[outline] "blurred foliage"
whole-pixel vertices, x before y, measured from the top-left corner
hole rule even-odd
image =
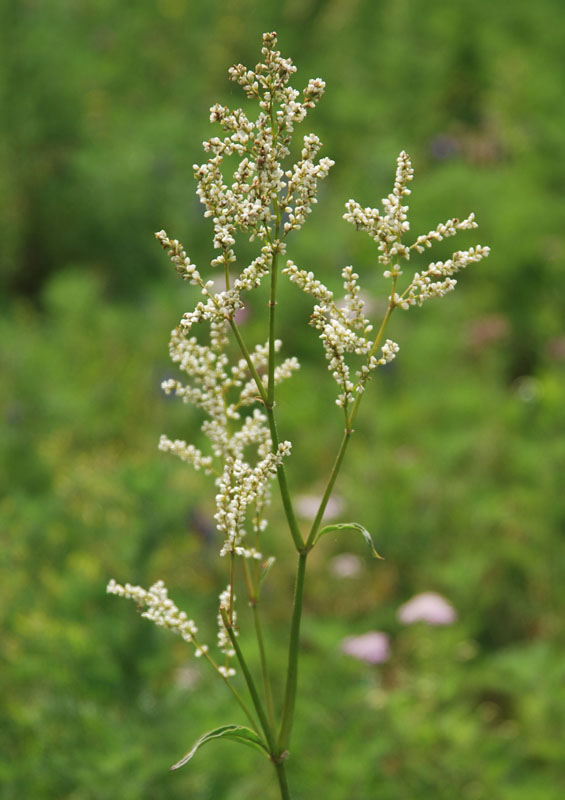
[[[562,746],[565,706],[562,658],[565,564],[562,556],[565,357],[563,272],[565,199],[564,10],[560,0],[454,3],[413,0],[158,0],[126,7],[109,0],[7,0],[0,7],[4,44],[0,58],[0,200],[1,370],[0,401],[2,669],[0,675],[0,783],[4,797],[77,800],[276,797],[270,767],[248,751],[223,742],[202,751],[194,765],[169,776],[167,769],[204,730],[239,719],[227,695],[175,639],[138,618],[131,606],[104,595],[109,577],[147,584],[160,577],[213,640],[217,593],[225,581],[211,523],[213,492],[207,480],[154,449],[160,432],[194,440],[195,413],[159,394],[160,381],[175,374],[167,361],[167,333],[194,297],[172,274],[151,233],[162,227],[182,239],[199,267],[210,257],[209,231],[192,191],[192,164],[201,159],[200,141],[209,134],[207,108],[216,100],[238,105],[242,98],[225,77],[230,63],[256,63],[261,31],[278,29],[282,50],[298,64],[297,84],[319,74],[328,82],[326,97],[305,128],[317,130],[337,164],[320,196],[319,208],[292,246],[292,259],[327,275],[352,262],[375,297],[383,293],[370,242],[339,221],[347,197],[375,206],[390,188],[396,154],[405,147],[415,162],[412,225],[417,234],[453,214],[477,213],[481,240],[494,250],[446,302],[393,318],[391,334],[401,345],[400,357],[371,385],[338,489],[348,517],[370,529],[386,562],[366,563],[358,576],[338,579],[328,568],[329,557],[346,549],[364,557],[363,543],[328,536],[313,555],[307,597],[299,715],[289,773],[298,800],[324,792],[329,800],[488,798],[492,800],[558,800],[565,792]],[[339,438],[340,420],[314,332],[305,328],[309,305],[293,286],[283,286],[285,345],[305,366],[280,395],[281,430],[295,443],[289,479],[301,493],[319,494]],[[281,676],[292,586],[292,544],[273,535],[272,550],[279,558],[265,588],[275,671]],[[394,611],[411,593],[439,590],[458,608],[459,622],[449,629],[398,626]],[[392,659],[381,668],[369,667],[340,654],[342,637],[374,628],[391,634]],[[264,335],[261,297],[244,325],[251,340]],[[276,506],[272,534],[285,527]]]

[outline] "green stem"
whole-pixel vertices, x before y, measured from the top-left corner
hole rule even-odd
[[[280,729],[278,739],[279,750],[284,753],[288,748],[293,721],[296,697],[298,670],[298,664],[300,629],[302,613],[304,584],[307,558],[308,553],[303,551],[299,555],[294,597],[288,657],[288,662],[285,693]]]
[[[267,405],[268,400],[265,388],[252,360],[246,345],[236,324],[233,319],[229,318],[229,323],[235,336],[243,356],[249,368],[251,375],[255,382],[261,398],[264,404]]]
[[[334,487],[338,475],[353,431],[352,425],[357,413],[361,396],[358,395],[345,428],[344,435],[315,518],[312,525],[305,547],[299,551],[299,558],[294,600],[289,649],[286,689],[280,730],[278,740],[279,749],[284,752],[288,748],[293,720],[296,697],[298,666],[299,641],[303,599],[303,594],[307,555],[313,546],[328,502]],[[389,305],[370,352],[372,356],[379,345],[391,314],[395,307],[392,298],[394,294],[394,281]]]
[[[274,708],[267,661],[266,654],[258,605],[258,601],[256,600],[252,603],[252,607],[256,636],[259,650],[263,685],[266,709],[267,716],[272,729],[274,729]]]
[[[315,518],[308,536],[306,547],[307,551],[313,547],[326,508],[338,475],[353,429],[353,424],[357,415],[362,396],[360,392],[356,398],[350,415],[346,419],[346,426],[344,435]],[[368,356],[368,359],[374,355],[382,340],[388,322],[395,307],[393,299],[396,287],[396,278],[392,285],[390,301]]]
[[[264,694],[267,716],[272,729],[274,730],[275,726],[274,717],[274,708],[266,654],[258,605],[259,601],[259,594],[257,586],[257,578],[252,581],[246,559],[243,559],[243,572],[249,599],[249,604],[252,609],[257,642],[259,650]]]
[[[331,472],[321,501],[307,540],[306,547],[308,550],[312,548],[328,502],[334,487],[352,432],[351,428],[346,428],[344,435]]]
[[[273,732],[266,717],[265,713],[252,676],[248,668],[227,613],[223,606],[220,610],[224,625],[228,633],[246,682],[263,731],[271,754],[274,759],[278,756]]]
[[[279,786],[282,800],[291,800],[291,798],[288,786],[285,767],[284,761],[277,760],[273,762],[275,768],[277,773],[277,777],[279,782]]]
[[[357,414],[362,394],[357,395],[351,414],[347,420],[343,438],[328,480],[321,502],[314,520],[305,547],[299,550],[299,559],[295,591],[289,648],[287,677],[282,717],[278,740],[280,750],[285,751],[289,743],[293,720],[297,685],[299,640],[302,611],[304,582],[305,576],[307,555],[313,546],[326,508],[342,464],[353,430],[352,426]],[[396,279],[394,279],[389,304],[381,325],[372,346],[369,357],[375,353],[381,341],[389,319],[395,307],[393,299],[396,285]]]
[[[278,268],[278,258],[279,254],[278,249],[272,254],[269,306],[269,346],[268,369],[268,383],[267,396],[268,398],[267,407],[272,409],[274,405],[275,385],[274,377],[275,371],[275,343],[276,299]],[[275,233],[275,242],[278,243],[279,231],[280,226],[277,218],[277,227]]]
[[[266,408],[274,453],[278,449],[279,440],[274,412],[275,402],[275,365],[276,357],[275,346],[278,264],[279,252],[277,248],[272,256],[269,304],[269,320],[268,379]],[[277,476],[284,509],[291,534],[298,552],[303,548],[304,542],[293,509],[284,466],[280,464],[277,470]],[[274,233],[274,242],[278,244],[280,235],[281,220],[280,207],[275,202],[276,220],[276,225]]]
[[[237,702],[242,709],[250,723],[253,730],[259,734],[258,726],[249,709],[246,704],[232,684],[230,683],[229,679],[220,673],[218,666],[212,658],[205,652],[205,656],[207,660],[222,679],[231,692]]]
[[[290,495],[284,464],[281,463],[277,469],[277,476],[281,498],[287,521],[296,549],[299,553],[304,547],[304,542],[294,512]],[[266,406],[267,415],[273,446],[273,451],[277,451],[279,441],[273,407]]]

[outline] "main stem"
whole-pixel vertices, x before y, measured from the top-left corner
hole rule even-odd
[[[269,321],[268,374],[267,395],[265,404],[274,452],[278,448],[279,440],[274,411],[275,403],[275,359],[277,288],[279,249],[275,249],[272,256],[270,276],[269,313]],[[282,502],[289,527],[296,548],[299,552],[303,548],[304,543],[294,512],[287,481],[284,465],[280,464],[277,469],[277,475]],[[274,243],[279,243],[281,224],[280,210],[276,203],[276,224],[274,234]]]
[[[286,774],[286,771],[284,761],[274,761],[273,763],[276,770],[282,800],[291,800]]]

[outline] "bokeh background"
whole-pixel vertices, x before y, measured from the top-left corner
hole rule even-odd
[[[226,581],[212,525],[213,491],[206,480],[155,448],[160,433],[196,440],[195,415],[161,395],[159,381],[174,374],[167,360],[168,333],[195,296],[176,276],[152,235],[162,227],[182,240],[200,268],[211,258],[210,232],[195,196],[191,165],[201,159],[200,141],[209,135],[208,108],[216,100],[239,106],[240,90],[227,81],[227,67],[236,62],[257,63],[262,30],[278,30],[282,52],[298,63],[297,87],[318,74],[327,81],[327,95],[303,128],[318,132],[336,163],[306,228],[291,243],[293,260],[318,272],[333,286],[343,264],[354,263],[379,315],[385,290],[370,241],[340,220],[345,199],[377,206],[392,184],[396,154],[405,148],[414,160],[411,226],[417,235],[447,218],[476,211],[481,230],[460,236],[459,245],[490,244],[492,256],[463,275],[455,295],[393,319],[391,334],[401,345],[400,356],[370,387],[337,491],[341,519],[355,519],[371,530],[385,562],[368,561],[362,540],[330,538],[313,554],[306,600],[298,719],[289,771],[296,798],[407,800],[557,800],[565,795],[564,528],[565,250],[565,11],[562,0],[448,2],[444,0],[100,0],[5,0],[0,7],[0,84],[1,486],[1,563],[0,783],[5,800],[143,800],[277,798],[270,766],[253,753],[228,742],[208,746],[189,767],[171,775],[167,770],[204,730],[240,719],[224,690],[179,640],[139,619],[132,605],[104,595],[109,577],[147,585],[160,577],[213,641],[217,596]],[[295,444],[289,475],[307,517],[308,496],[318,496],[340,436],[341,421],[315,333],[307,327],[308,303],[293,286],[283,287],[281,333],[287,352],[298,355],[304,368],[280,396],[281,429]],[[276,503],[270,541],[278,562],[266,585],[267,633],[280,679],[292,589],[293,551]],[[400,625],[398,606],[421,591],[438,591],[455,607],[459,618],[450,626]],[[347,656],[339,648],[344,637],[374,630],[390,635],[390,658],[376,667]],[[263,339],[264,308],[250,307],[245,335]],[[256,665],[242,607],[242,639]]]

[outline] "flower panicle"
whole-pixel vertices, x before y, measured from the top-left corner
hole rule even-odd
[[[218,531],[224,535],[224,543],[220,552],[221,557],[233,552],[244,557],[261,558],[261,554],[252,549],[242,547],[242,540],[246,534],[245,521],[248,507],[253,504],[265,506],[270,481],[275,475],[285,456],[290,455],[291,443],[283,440],[278,446],[276,452],[268,451],[256,466],[252,467],[241,458],[232,456],[226,457],[223,473],[217,480],[216,509],[215,518]]]
[[[393,281],[393,291],[389,298],[387,316],[397,307],[405,310],[432,297],[441,297],[455,288],[457,281],[453,276],[463,268],[488,256],[490,249],[480,245],[455,252],[449,260],[430,263],[426,269],[416,273],[403,292],[396,287],[403,274],[399,263],[402,259],[409,261],[414,252],[420,255],[434,243],[455,235],[459,231],[475,229],[477,225],[473,212],[463,220],[453,218],[417,238],[412,245],[405,245],[403,238],[410,228],[406,198],[411,192],[409,185],[415,176],[409,155],[403,150],[398,157],[393,190],[382,202],[384,211],[370,207],[363,207],[351,198],[345,205],[344,219],[366,233],[376,242],[379,253],[378,260],[384,267],[384,277]],[[310,321],[320,332],[329,369],[340,390],[335,403],[346,410],[355,397],[363,392],[370,375],[376,368],[390,363],[399,351],[399,345],[388,338],[382,346],[378,338],[372,343],[367,337],[373,328],[365,313],[357,275],[350,266],[341,271],[346,293],[341,307],[335,302],[333,292],[310,271],[299,268],[289,259],[283,273],[316,301]],[[364,362],[352,378],[350,365],[346,361],[346,353],[365,357]],[[380,357],[374,353],[380,345]]]
[[[159,580],[147,590],[140,586],[127,583],[123,586],[112,579],[107,586],[107,593],[134,600],[139,609],[146,607],[141,616],[154,622],[157,626],[166,628],[179,635],[186,641],[194,645],[195,649],[195,654],[198,658],[208,652],[208,646],[200,643],[197,639],[198,628],[192,619],[189,619],[186,613],[180,610],[168,596],[168,591],[163,581]]]
[[[218,281],[205,281],[180,242],[161,230],[156,235],[182,277],[200,288],[202,298],[184,315],[171,335],[169,350],[171,359],[187,377],[183,382],[168,377],[162,384],[163,391],[201,409],[206,416],[201,429],[209,441],[211,454],[183,440],[161,436],[159,448],[208,473],[217,475],[216,524],[225,539],[220,554],[234,553],[245,558],[259,558],[258,549],[243,542],[247,527],[246,516],[253,506],[253,532],[262,532],[267,524],[263,516],[269,502],[271,481],[291,446],[286,441],[273,448],[267,416],[256,405],[263,406],[270,380],[275,386],[290,377],[300,366],[296,357],[287,357],[269,366],[269,353],[280,351],[281,341],[256,347],[234,363],[227,357],[228,330],[235,325],[236,315],[245,305],[242,295],[259,287],[277,258],[286,255],[286,236],[303,225],[316,202],[319,182],[327,177],[334,161],[319,154],[323,144],[313,132],[302,135],[300,156],[295,164],[286,165],[294,131],[324,95],[325,83],[319,78],[311,78],[301,93],[290,84],[296,71],[291,59],[281,56],[276,33],[264,34],[260,62],[252,69],[239,64],[229,70],[229,79],[239,84],[248,98],[255,99],[259,107],[256,118],[241,109],[217,103],[210,108],[210,122],[222,130],[202,143],[207,160],[194,166],[198,197],[213,227],[212,242],[215,253],[209,266],[223,268],[226,286],[218,288]],[[230,275],[237,261],[237,240],[240,233],[260,242],[260,253],[249,263]],[[226,158],[239,160],[230,177],[226,173]],[[359,316],[359,301],[352,296],[351,314]],[[200,332],[210,330],[210,342],[204,342]]]

